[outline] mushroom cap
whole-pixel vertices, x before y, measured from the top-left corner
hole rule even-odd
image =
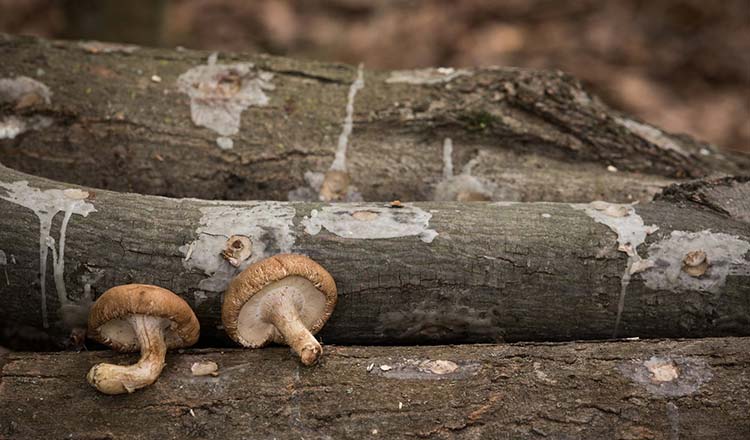
[[[259,306],[264,295],[279,284],[273,284],[282,280],[297,291],[304,291],[294,300],[302,322],[313,335],[320,330],[333,313],[337,300],[337,290],[334,279],[322,266],[306,256],[297,254],[280,254],[262,260],[251,265],[233,279],[225,293],[222,309],[222,321],[228,335],[234,340],[244,346],[257,348],[272,342],[283,343],[284,339],[280,332],[269,322],[254,317],[261,315],[255,306]],[[244,336],[239,324],[243,315],[252,321],[251,337]],[[247,303],[248,308],[243,309]]]
[[[162,318],[165,320],[165,341],[168,348],[178,348],[192,345],[198,340],[200,329],[199,323],[191,307],[181,298],[169,290],[157,286],[142,284],[130,284],[113,287],[100,296],[91,308],[89,315],[88,326],[89,337],[99,342],[111,346],[115,351],[126,352],[137,351],[140,347],[132,326],[124,319],[131,315],[144,315]]]

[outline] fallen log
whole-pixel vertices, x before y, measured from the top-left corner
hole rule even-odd
[[[599,199],[623,202],[649,200],[660,188],[685,178],[735,174],[750,164],[747,157],[729,155],[685,136],[673,135],[613,110],[586,92],[576,80],[562,73],[509,68],[461,69],[430,69],[392,72],[358,71],[351,66],[301,61],[267,56],[160,49],[92,42],[62,42],[0,34],[0,161],[15,169],[56,180],[105,189],[178,197],[244,200],[288,200],[299,197],[338,160],[364,200],[443,200],[452,195],[439,189],[446,169],[455,168],[457,176],[473,176],[488,199],[496,200],[581,202]],[[446,162],[443,145],[447,137],[453,139],[453,149]],[[361,77],[361,87],[352,93],[352,85]],[[349,132],[341,129],[344,121],[350,120]]]
[[[636,206],[611,204],[419,202],[400,206],[380,203],[339,204],[264,202],[226,202],[166,198],[79,188],[28,175],[0,166],[0,248],[5,264],[0,265],[0,319],[6,328],[0,345],[22,348],[24,332],[59,346],[84,325],[91,301],[111,286],[135,282],[154,284],[170,289],[188,301],[200,319],[203,344],[229,344],[220,321],[222,294],[231,278],[252,262],[283,251],[308,254],[332,274],[339,289],[339,302],[332,318],[320,334],[325,344],[411,344],[539,340],[556,341],[618,337],[689,337],[750,335],[750,261],[750,225],[722,209],[679,199],[664,199]],[[220,256],[231,235],[246,235],[252,246],[252,255],[236,267]],[[747,191],[750,181],[726,179],[702,189],[712,191],[712,206],[721,206],[722,187],[731,197]]]
[[[58,353],[11,353],[6,356],[0,377],[0,437],[17,439],[60,438],[84,439],[209,438],[235,439],[254,438],[389,438],[467,438],[686,439],[713,438],[745,440],[750,434],[750,375],[750,338],[702,339],[698,340],[415,347],[327,347],[321,364],[306,369],[286,347],[254,350],[192,350],[168,355],[166,368],[155,384],[130,395],[110,396],[100,394],[84,380],[89,367],[100,361],[127,363],[134,357],[106,352]],[[190,371],[195,362],[215,361],[219,367],[218,376],[194,376]]]

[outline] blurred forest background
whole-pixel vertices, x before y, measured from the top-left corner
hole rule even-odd
[[[545,0],[421,0],[134,0],[126,1],[0,0],[0,32],[70,39],[93,39],[155,46],[267,53],[327,61],[365,64],[369,69],[393,69],[435,66],[512,66],[561,69],[575,75],[609,104],[672,131],[686,133],[729,150],[750,152],[750,3],[746,0],[707,1],[703,0],[587,0],[567,1]]]

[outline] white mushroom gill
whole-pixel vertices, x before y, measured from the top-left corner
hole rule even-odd
[[[298,276],[288,276],[265,287],[244,304],[238,318],[238,332],[243,341],[243,345],[254,346],[262,345],[269,340],[268,331],[274,332],[268,325],[273,326],[281,337],[273,336],[269,338],[275,342],[287,344],[298,354],[305,365],[313,365],[323,352],[320,344],[309,330],[325,314],[326,298],[309,280]]]
[[[131,393],[136,390],[150,385],[156,381],[164,367],[167,348],[164,331],[170,324],[169,320],[159,317],[140,315],[131,315],[125,319],[132,327],[137,338],[141,354],[139,361],[135,365],[123,366],[105,363],[98,364],[91,368],[87,376],[89,383],[105,394],[116,394]]]

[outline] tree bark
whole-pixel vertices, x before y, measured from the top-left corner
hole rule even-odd
[[[219,54],[217,65],[251,62],[254,66],[242,76],[229,67],[222,75],[227,96],[205,98],[200,105],[214,117],[231,112],[232,94],[254,81],[267,87],[259,91],[268,101],[243,109],[238,133],[229,135],[234,146],[227,150],[217,146],[218,132],[194,124],[190,98],[178,87],[178,78],[190,69],[207,63],[208,52],[50,41],[0,35],[0,78],[30,77],[48,86],[51,99],[0,104],[0,117],[18,117],[39,129],[29,129],[11,139],[0,139],[0,157],[7,166],[47,178],[106,189],[180,197],[287,200],[290,192],[305,185],[304,172],[325,172],[331,164],[345,114],[349,89],[357,74],[352,67],[255,55]],[[669,134],[610,109],[588,93],[574,79],[562,73],[505,68],[469,70],[438,69],[407,72],[364,72],[364,87],[354,99],[353,127],[347,160],[353,183],[367,200],[432,200],[443,170],[442,143],[448,136],[454,140],[456,169],[475,162],[472,172],[485,183],[494,200],[538,201],[649,200],[661,187],[685,178],[736,173],[749,163],[747,157],[725,156],[712,147],[678,135]]]
[[[750,338],[727,338],[684,341],[655,341],[419,347],[327,347],[321,365],[304,368],[287,348],[272,348],[257,350],[195,350],[169,354],[164,372],[154,385],[129,395],[109,396],[100,394],[84,380],[88,369],[99,361],[127,363],[135,357],[104,352],[60,353],[8,353],[0,377],[0,435],[15,439],[58,438],[88,439],[203,438],[241,439],[246,438],[457,438],[696,439],[700,438],[745,439],[750,435],[750,376]],[[218,377],[191,375],[193,362],[215,361],[219,366]]]
[[[634,212],[622,218],[636,236],[640,230],[645,242],[632,241],[640,257],[656,265],[624,276],[637,260],[618,250],[618,234],[593,218],[591,206],[556,203],[486,203],[420,202],[397,208],[378,203],[342,204],[265,202],[220,202],[168,198],[94,190],[82,190],[0,167],[0,247],[8,260],[0,272],[1,320],[7,327],[3,343],[11,344],[19,338],[14,329],[31,329],[57,346],[85,321],[90,300],[114,285],[137,282],[158,285],[172,290],[189,302],[199,316],[203,343],[229,343],[220,322],[222,293],[230,279],[250,262],[284,251],[309,255],[332,274],[340,291],[337,309],[320,334],[325,344],[408,344],[543,340],[601,339],[611,337],[700,337],[750,334],[750,264],[748,260],[750,228],[743,220],[698,203],[661,200],[634,206]],[[71,213],[63,235],[64,215],[59,213],[50,224],[45,273],[48,329],[44,329],[40,301],[40,218],[31,202],[56,195],[90,206],[86,215]],[[249,236],[254,254],[237,269],[220,257],[230,235]],[[691,278],[680,269],[684,257],[691,251],[705,251],[710,269],[700,278]],[[60,254],[60,242],[65,241],[64,267],[54,263],[54,253]],[[728,180],[711,188],[730,187],[750,184]],[[653,225],[660,228],[649,235],[644,231]],[[606,205],[628,209],[631,205]]]

